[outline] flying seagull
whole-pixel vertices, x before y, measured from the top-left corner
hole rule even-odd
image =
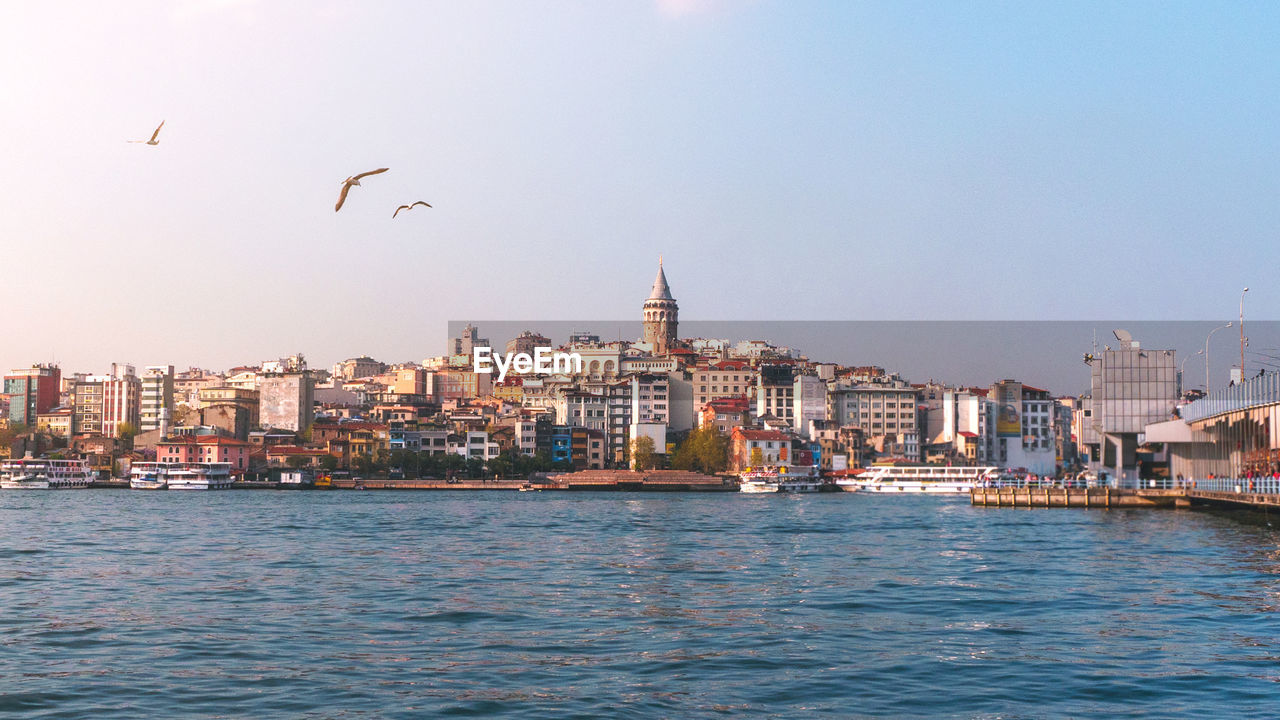
[[[366,172],[350,177],[343,181],[342,187],[339,198],[335,206],[335,212],[341,209],[351,187],[361,185],[360,179],[370,175],[379,174],[385,172],[390,168],[383,168]]]
[[[165,122],[163,120],[155,130],[149,140],[144,141],[138,140],[137,141],[131,140],[125,142],[134,143],[143,143],[154,146],[158,144],[158,135]]]
[[[418,205],[422,205],[431,208],[432,206],[424,201],[417,201],[411,204],[399,206],[393,214],[393,220],[401,210],[408,210]]]

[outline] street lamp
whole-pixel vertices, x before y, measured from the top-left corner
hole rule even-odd
[[[1182,382],[1184,375],[1186,362],[1193,357],[1204,354],[1204,350],[1198,350],[1194,355],[1185,357],[1180,366],[1178,377],[1180,385],[1179,391],[1184,393],[1186,389]]]
[[[1206,376],[1205,391],[1207,395],[1210,391],[1209,358],[1209,340],[1213,334],[1219,330],[1232,327],[1233,323],[1229,322],[1222,326],[1215,327],[1207,336],[1204,352],[1205,358],[1205,370]]]
[[[1250,290],[1246,285],[1241,293],[1239,317],[1240,329],[1240,378],[1243,382],[1245,375],[1244,356],[1246,339],[1244,333],[1243,306],[1244,294]]]

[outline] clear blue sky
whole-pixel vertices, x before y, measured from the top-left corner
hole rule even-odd
[[[0,198],[0,297],[8,311],[0,361],[6,369],[56,357],[67,371],[102,371],[110,361],[223,367],[303,351],[318,366],[359,353],[394,362],[438,353],[450,318],[637,318],[661,252],[684,319],[1232,319],[1244,284],[1250,316],[1276,318],[1280,226],[1280,3],[1000,3],[639,1],[635,2],[281,2],[261,0],[178,0],[171,2],[10,2],[0,5]],[[332,210],[342,178],[384,165],[392,170],[354,189],[340,214]],[[148,137],[160,120],[167,121],[156,148],[123,141]],[[391,219],[396,206],[419,198],[434,205]]]

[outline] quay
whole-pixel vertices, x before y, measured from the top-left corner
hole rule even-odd
[[[1159,508],[1205,508],[1269,510],[1280,507],[1280,481],[1274,478],[1254,479],[1218,479],[1190,481],[1178,487],[1121,489],[1108,487],[1082,488],[1038,487],[1008,487],[974,488],[970,493],[971,505],[1000,508]]]
[[[1189,502],[1182,489],[1115,489],[1108,487],[1090,488],[1012,487],[997,488],[974,488],[970,494],[972,505],[990,507],[1093,508],[1176,507],[1188,507]]]
[[[547,476],[541,483],[524,480],[483,480],[475,479],[451,482],[435,479],[401,480],[366,478],[358,481],[346,478],[332,481],[334,489],[353,489],[358,485],[368,490],[381,489],[408,490],[587,490],[610,491],[677,491],[682,492],[737,491],[737,480],[684,471],[671,470],[638,471],[622,470],[590,470]]]

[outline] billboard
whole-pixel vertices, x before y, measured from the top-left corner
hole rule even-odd
[[[1022,386],[1020,382],[1006,380],[993,384],[993,391],[994,399],[997,405],[997,415],[996,430],[998,436],[1018,437],[1022,435],[1021,411],[1022,407]]]

